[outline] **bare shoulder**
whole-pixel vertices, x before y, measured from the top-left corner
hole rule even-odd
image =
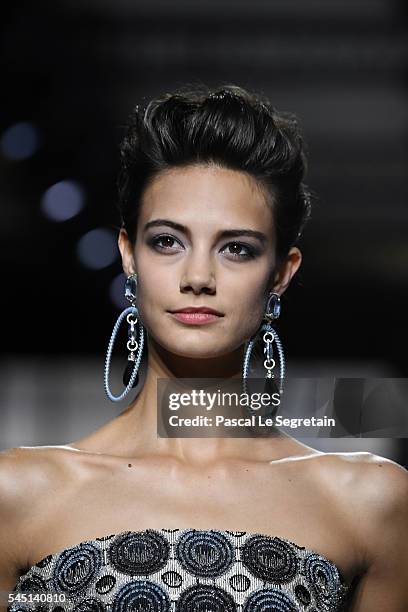
[[[353,481],[357,502],[365,507],[369,504],[373,521],[380,521],[384,530],[387,526],[392,529],[395,524],[399,523],[398,519],[405,520],[408,528],[408,471],[402,466],[390,459],[371,453],[365,453],[355,463],[354,468]],[[398,523],[393,523],[394,518]],[[382,521],[389,519],[386,523]]]
[[[357,453],[327,453],[319,459],[324,480],[329,490],[333,492],[338,506],[348,521],[351,531],[359,542],[363,564],[368,567],[393,541],[394,545],[394,554],[396,558],[400,546],[401,559],[407,560],[408,548],[408,470],[392,460],[369,452],[359,452]]]
[[[61,472],[68,469],[69,465],[67,461],[68,447],[58,446],[39,446],[35,447],[17,447],[4,450],[0,452],[0,488],[5,498],[15,502],[20,501],[21,503],[30,498],[31,493],[40,493],[42,488],[47,487],[51,478],[61,476]]]
[[[31,530],[35,527],[35,510],[40,508],[43,515],[46,510],[47,500],[51,500],[58,492],[60,488],[65,490],[70,486],[75,486],[83,475],[94,471],[95,465],[102,464],[94,454],[81,451],[72,447],[63,445],[55,446],[16,447],[0,451],[0,515],[14,521],[19,521],[19,534],[24,526],[23,521],[29,517]]]
[[[370,452],[346,452],[342,453],[323,453],[319,458],[321,465],[321,473],[329,478],[335,477],[344,485],[349,485],[354,491],[357,497],[363,499],[368,497],[372,503],[375,499],[392,504],[405,499],[408,492],[408,471],[404,467],[392,460]]]
[[[43,493],[60,477],[64,469],[64,462],[60,447],[18,447],[7,449],[0,452],[0,517],[5,520],[9,526],[11,522],[19,525],[19,532],[21,532],[24,520],[31,516],[35,507],[35,500],[41,499]],[[0,525],[5,524],[3,519]]]
[[[1,501],[0,510],[2,514],[10,512],[11,516],[15,516],[15,511],[19,514],[23,513],[31,491],[35,487],[39,472],[38,467],[37,459],[41,457],[41,453],[36,453],[30,448],[19,447],[7,449],[0,452],[0,497]]]
[[[334,465],[334,472],[344,486],[338,486],[337,503],[341,504],[360,554],[360,578],[353,600],[355,604],[352,610],[361,610],[399,612],[407,609],[408,599],[408,583],[406,579],[408,575],[408,472],[404,467],[389,459],[372,453],[348,453],[335,457],[327,457],[325,462]]]
[[[30,535],[35,527],[35,518],[41,514],[38,509],[44,512],[50,490],[55,491],[58,482],[63,482],[72,467],[72,462],[67,461],[67,451],[62,447],[48,447],[17,447],[0,451],[0,590],[10,589],[15,582],[18,571],[26,564],[27,550],[26,542],[30,540]]]
[[[404,467],[392,460],[369,452],[346,452],[342,453],[323,453],[314,457],[317,471],[324,484],[338,492],[348,503],[354,506],[361,504],[369,504],[373,512],[378,511],[385,511],[394,507],[403,506],[408,503],[408,471]]]
[[[24,565],[24,552],[22,544],[24,527],[28,523],[30,516],[30,493],[35,485],[30,482],[30,476],[33,472],[33,465],[29,459],[29,453],[17,448],[11,448],[0,452],[0,591],[9,593],[16,583],[20,568]]]

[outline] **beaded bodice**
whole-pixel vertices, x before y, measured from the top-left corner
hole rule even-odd
[[[299,546],[285,538],[256,533],[217,530],[179,529],[147,529],[143,531],[129,531],[85,541],[43,558],[21,576],[13,591],[16,598],[8,607],[8,612],[31,610],[46,612],[270,612],[338,612],[344,608],[351,586],[346,584],[335,564],[314,550]],[[16,599],[17,594],[33,594],[25,603]],[[41,594],[48,594],[48,602]]]

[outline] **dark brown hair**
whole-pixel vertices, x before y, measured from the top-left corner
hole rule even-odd
[[[277,111],[266,98],[235,85],[227,85],[212,90],[205,87],[187,87],[152,100],[144,107],[137,106],[132,112],[120,150],[121,156],[121,167],[118,180],[119,198],[118,202],[122,224],[133,244],[136,236],[139,204],[144,189],[159,172],[173,167],[199,163],[213,163],[226,168],[243,171],[254,177],[270,197],[276,231],[276,252],[278,261],[284,259],[291,247],[298,241],[311,211],[311,193],[303,182],[307,168],[304,142],[297,118],[292,114]]]

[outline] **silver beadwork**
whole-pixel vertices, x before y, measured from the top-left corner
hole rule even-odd
[[[27,569],[14,588],[13,593],[25,594],[28,584],[47,584],[50,578],[67,594],[63,606],[54,609],[67,610],[102,609],[90,604],[86,608],[82,601],[93,602],[95,593],[106,592],[106,609],[123,610],[219,610],[227,611],[238,610],[308,610],[318,612],[340,612],[350,600],[355,581],[348,583],[335,563],[315,550],[280,536],[256,532],[187,528],[182,529],[168,528],[118,532],[83,541],[49,555]],[[16,596],[10,606],[10,612],[24,609]],[[244,586],[246,607],[241,604]],[[279,559],[279,563],[268,563],[264,560]],[[132,575],[144,580],[129,579]],[[225,580],[226,571],[232,578]]]

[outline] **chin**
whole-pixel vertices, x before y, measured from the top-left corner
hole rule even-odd
[[[216,340],[212,342],[208,342],[206,347],[203,342],[195,339],[190,342],[186,341],[186,337],[182,342],[180,338],[175,338],[173,343],[171,338],[167,337],[165,342],[158,342],[168,352],[180,357],[195,359],[207,359],[219,357],[223,355],[228,354],[229,350],[222,350]]]

